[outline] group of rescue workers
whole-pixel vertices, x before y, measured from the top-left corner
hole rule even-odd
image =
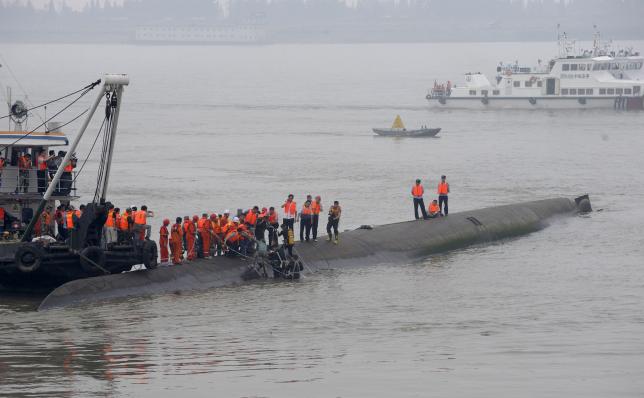
[[[51,149],[48,153],[44,150],[40,150],[34,160],[31,154],[26,151],[19,153],[17,157],[8,163],[18,167],[18,179],[14,193],[27,193],[29,189],[32,168],[36,170],[37,193],[44,193],[47,189],[56,172],[61,165],[66,152],[62,151],[56,152]],[[67,195],[71,192],[73,184],[72,174],[77,165],[77,159],[73,156],[64,167],[59,184],[56,188],[55,193],[60,194]],[[7,164],[7,159],[0,157],[0,188],[2,185],[2,174]]]
[[[299,211],[291,193],[282,206],[282,224],[276,207],[262,208],[255,206],[245,212],[239,211],[232,218],[228,209],[221,214],[215,213],[181,217],[177,217],[174,224],[170,227],[170,219],[165,219],[160,229],[160,263],[168,263],[171,259],[173,265],[182,264],[184,252],[188,261],[198,258],[207,258],[224,255],[233,257],[238,256],[245,258],[254,250],[256,244],[266,244],[272,251],[279,247],[279,237],[283,238],[283,248],[291,257],[294,244],[294,224],[299,221],[300,225],[300,242],[317,241],[319,218],[323,209],[321,196],[316,196],[314,201],[310,194]],[[328,212],[327,232],[328,240],[336,244],[339,240],[339,223],[341,215],[341,208],[338,201],[334,201]]]
[[[415,220],[420,220],[419,211],[418,211],[420,207],[422,219],[429,219],[448,215],[448,195],[450,192],[449,184],[446,180],[446,176],[442,174],[441,179],[438,185],[437,190],[438,199],[432,199],[426,211],[423,197],[425,192],[420,179],[417,179],[411,189],[411,193],[413,200]]]

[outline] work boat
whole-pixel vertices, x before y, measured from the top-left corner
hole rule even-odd
[[[483,73],[465,73],[464,82],[452,85],[451,81],[441,84],[436,82],[426,97],[431,107],[440,108],[497,109],[501,108],[514,109],[586,109],[643,109],[644,89],[643,56],[632,49],[614,50],[610,44],[602,42],[599,33],[595,33],[593,49],[577,51],[575,40],[569,40],[564,33],[559,35],[559,54],[545,65],[539,60],[537,66],[523,66],[516,62],[512,64],[500,63],[496,69],[497,74],[491,81]]]
[[[129,82],[127,75],[105,75],[102,86],[100,80],[81,89],[78,99],[98,86],[100,89],[78,133],[59,163],[46,171],[39,168],[38,155],[41,151],[69,145],[66,135],[56,129],[42,132],[20,130],[30,110],[20,101],[10,105],[10,118],[15,124],[13,131],[0,131],[0,155],[6,159],[0,189],[0,231],[2,235],[0,242],[0,291],[35,292],[49,292],[63,284],[76,279],[119,273],[130,270],[135,264],[143,264],[148,268],[157,268],[157,246],[153,241],[128,237],[118,242],[106,244],[102,235],[110,204],[106,198],[119,114],[124,88]],[[61,239],[62,231],[55,232],[54,211],[59,204],[66,205],[77,199],[75,183],[76,175],[69,170],[75,162],[74,153],[97,108],[105,99],[105,118],[96,138],[102,137],[103,148],[97,148],[101,153],[94,199],[86,207],[80,216],[71,217],[75,228],[67,230],[66,239]],[[27,153],[31,158],[30,162],[25,161]],[[43,125],[55,127],[44,120]]]
[[[400,115],[397,115],[393,123],[391,128],[372,128],[373,132],[379,136],[392,137],[433,137],[437,135],[441,130],[441,128],[431,128],[423,127],[419,129],[413,129],[409,130],[405,128]]]

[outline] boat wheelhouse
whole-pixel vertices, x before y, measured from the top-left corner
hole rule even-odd
[[[610,45],[602,43],[599,34],[595,35],[593,49],[579,52],[575,51],[575,42],[567,39],[566,33],[559,36],[560,54],[545,65],[539,60],[537,66],[523,66],[516,62],[512,64],[499,64],[496,69],[497,74],[491,82],[483,73],[465,73],[464,82],[453,85],[449,82],[442,84],[435,83],[426,97],[432,107],[473,108],[528,108],[568,109],[570,108],[643,109],[644,87],[643,56],[632,49],[612,50]]]

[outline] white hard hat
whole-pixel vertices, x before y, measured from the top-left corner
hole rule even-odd
[[[230,210],[228,209],[227,208],[224,212],[224,214],[230,214]]]
[[[240,222],[239,217],[234,217],[233,220],[233,222],[239,222],[239,220]]]

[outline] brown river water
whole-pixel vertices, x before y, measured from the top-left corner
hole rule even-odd
[[[70,92],[109,72],[129,73],[132,82],[125,92],[110,187],[111,200],[122,207],[145,204],[155,211],[154,232],[163,218],[250,207],[277,205],[292,191],[299,203],[307,193],[322,195],[325,205],[337,198],[344,208],[341,228],[409,220],[413,215],[408,189],[417,176],[432,188],[443,173],[451,184],[450,212],[537,199],[589,193],[597,213],[557,221],[538,233],[490,245],[465,249],[411,263],[322,271],[297,282],[264,282],[203,292],[123,300],[89,307],[36,312],[37,299],[0,295],[0,397],[414,397],[437,396],[480,397],[641,397],[644,392],[644,155],[644,113],[611,111],[429,111],[423,98],[434,80],[455,80],[464,71],[492,72],[499,60],[535,62],[556,53],[555,43],[219,46],[15,45],[4,43],[0,50],[34,104]],[[438,139],[390,139],[373,137],[371,127],[388,127],[398,113],[409,127],[424,125],[443,127]],[[81,194],[89,201],[94,191],[96,156],[92,157],[80,179]],[[87,152],[101,117],[91,125],[78,156]],[[65,130],[73,137],[81,122],[76,122]],[[70,115],[89,105],[91,94]],[[643,50],[644,42],[630,44]]]

